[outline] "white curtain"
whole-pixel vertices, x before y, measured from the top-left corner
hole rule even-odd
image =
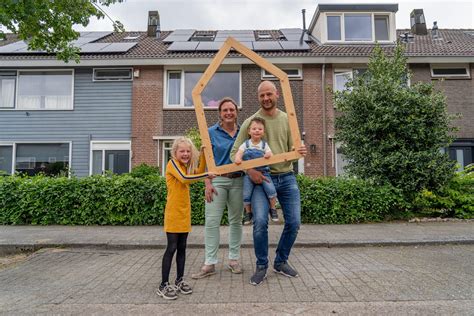
[[[15,81],[15,79],[1,79],[0,82],[1,91],[0,92],[0,107],[3,108],[13,108],[14,106]]]

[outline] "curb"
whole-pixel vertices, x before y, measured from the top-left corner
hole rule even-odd
[[[0,245],[0,255],[8,255],[25,252],[35,252],[44,248],[66,248],[81,249],[88,248],[108,250],[135,250],[158,249],[166,249],[166,244],[154,244],[134,243],[125,244],[103,243],[27,243],[23,244],[8,244]],[[364,241],[345,241],[333,242],[329,241],[323,242],[296,242],[293,248],[338,248],[361,247],[386,247],[409,246],[426,246],[449,245],[470,245],[474,244],[474,239],[454,239],[450,240],[423,240],[391,241],[370,240]],[[186,248],[195,249],[204,249],[204,244],[189,243]],[[243,248],[253,248],[253,244],[249,243],[245,243],[240,246]],[[269,247],[273,248],[277,248],[277,243],[269,243]],[[228,248],[228,244],[221,244],[219,248]]]

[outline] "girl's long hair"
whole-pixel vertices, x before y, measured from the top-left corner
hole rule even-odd
[[[172,146],[171,155],[173,159],[177,160],[176,155],[178,147],[181,144],[189,145],[191,149],[191,157],[189,162],[187,166],[187,173],[190,174],[194,172],[198,167],[199,161],[199,156],[200,154],[193,143],[190,138],[184,137],[180,137],[174,141]]]

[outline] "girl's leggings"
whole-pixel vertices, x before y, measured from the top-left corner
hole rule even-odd
[[[176,280],[178,281],[182,280],[184,273],[186,252],[186,248],[188,233],[167,233],[167,247],[163,256],[162,265],[162,285],[169,281],[169,276],[173,257],[175,252],[177,252],[176,259],[177,269],[177,273]]]

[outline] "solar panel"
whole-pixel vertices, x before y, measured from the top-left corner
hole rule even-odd
[[[174,30],[172,34],[181,35],[193,34],[197,31],[194,29],[176,29],[178,30]]]
[[[288,41],[293,41],[300,40],[303,31],[302,29],[294,28],[292,29],[282,29],[280,30],[285,37]],[[304,42],[305,41],[309,41],[309,38],[307,33],[305,33],[303,37]]]
[[[94,53],[98,52],[103,51],[104,48],[111,45],[111,43],[87,43],[80,47],[82,53]]]
[[[101,54],[103,52],[126,52],[137,44],[136,42],[128,42],[124,43],[113,43],[100,50]]]
[[[112,31],[109,31],[105,32],[90,32],[84,33],[84,36],[81,32],[80,38],[81,37],[91,38],[91,41],[93,41],[104,37],[109,35],[113,33]]]
[[[207,41],[203,42],[198,42],[199,44],[196,49],[196,51],[218,51],[221,47],[223,44],[223,42],[212,42]]]
[[[14,53],[19,50],[27,47],[27,44],[23,41],[19,41],[0,47],[0,53]]]
[[[168,48],[167,50],[170,51],[195,51],[200,42],[173,42]]]
[[[280,45],[282,46],[283,50],[308,50],[310,49],[309,45],[305,42],[304,41],[300,42],[299,40],[297,41],[280,41]]]
[[[228,37],[232,37],[239,41],[251,41],[255,40],[255,37],[253,31],[245,30],[237,30],[235,31],[218,31],[215,38],[215,41],[225,41]]]
[[[190,30],[178,30],[174,31],[164,39],[163,38],[163,42],[181,42],[188,41],[191,36],[195,33],[195,30],[194,30],[188,29]]]
[[[253,50],[256,51],[278,51],[282,50],[282,47],[279,42],[275,41],[256,41],[254,42],[253,43]]]

